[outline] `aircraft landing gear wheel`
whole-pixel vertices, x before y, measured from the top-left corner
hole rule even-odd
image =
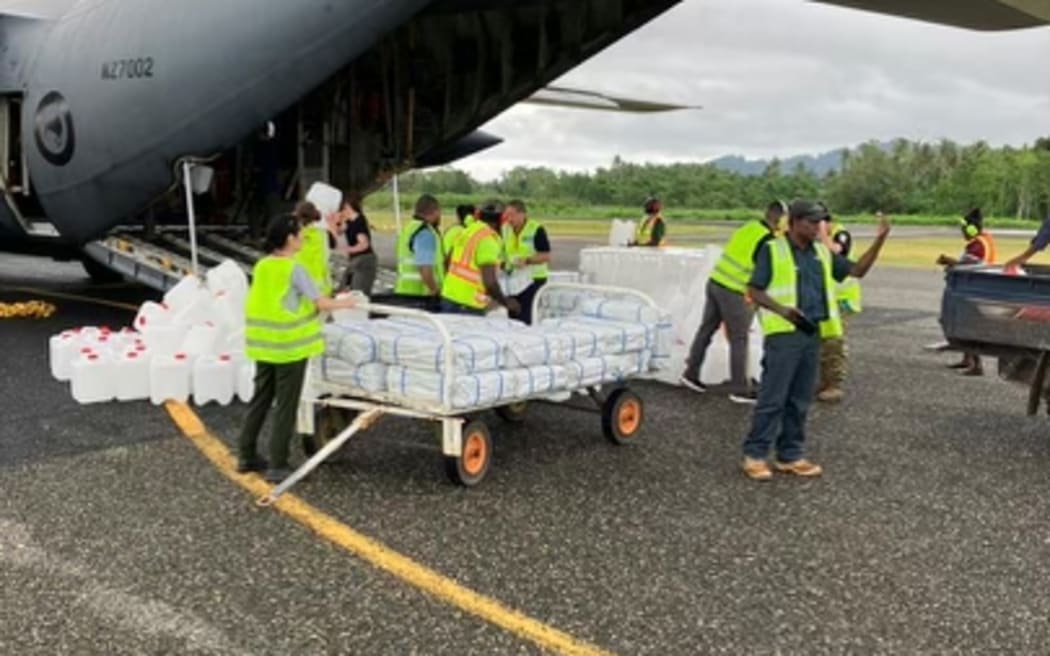
[[[602,409],[602,427],[604,435],[613,442],[620,445],[632,442],[636,436],[643,422],[644,414],[643,402],[637,394],[625,388],[621,388],[612,392],[605,402]]]
[[[336,437],[355,419],[358,413],[344,408],[330,407],[318,407],[315,412],[315,435],[302,435],[302,447],[305,455],[310,458]]]
[[[525,401],[498,407],[495,410],[496,414],[504,421],[511,424],[519,424],[524,423],[528,405]]]
[[[459,457],[445,456],[446,472],[452,481],[465,487],[473,487],[480,483],[487,473],[492,460],[492,441],[490,433],[487,427],[483,422],[475,420],[468,423],[464,426],[462,436],[462,455]]]

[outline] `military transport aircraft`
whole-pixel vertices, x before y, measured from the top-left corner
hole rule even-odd
[[[398,171],[450,162],[501,141],[477,128],[521,100],[646,112],[676,107],[545,87],[564,73],[676,5],[680,0],[296,0],[292,2],[237,0],[0,0],[0,244],[7,249],[31,246],[50,255],[76,248],[117,226],[140,221],[179,185],[179,163],[186,159],[209,160],[216,171],[210,202],[235,218],[254,195],[291,198],[320,178],[344,189],[373,190]],[[976,29],[1015,29],[1050,23],[1050,0],[822,0],[830,3]]]

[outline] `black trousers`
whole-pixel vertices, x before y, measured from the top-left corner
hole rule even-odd
[[[238,455],[243,460],[249,460],[255,457],[258,437],[272,405],[276,402],[269,445],[269,467],[276,469],[288,467],[290,443],[295,431],[296,416],[308,361],[304,360],[285,364],[276,364],[257,362],[254,393],[238,443]]]
[[[548,279],[539,279],[534,281],[526,289],[519,294],[513,297],[517,300],[521,307],[521,311],[515,318],[527,324],[531,325],[533,321],[532,310],[533,312],[533,303],[536,295],[539,291],[546,283]]]

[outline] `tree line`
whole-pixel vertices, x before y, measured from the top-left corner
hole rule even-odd
[[[785,172],[777,159],[771,161],[761,175],[744,175],[701,163],[652,164],[628,162],[617,156],[610,165],[586,173],[560,171],[545,167],[516,167],[490,182],[480,182],[465,172],[454,168],[412,172],[400,178],[401,191],[410,195],[424,192],[484,198],[488,196],[517,197],[549,205],[638,207],[651,193],[661,198],[667,207],[718,210],[764,207],[771,199],[805,197],[824,199],[839,214],[863,214],[880,210],[894,214],[957,215],[972,207],[981,207],[986,215],[1035,220],[1050,216],[1050,136],[1023,147],[992,147],[983,142],[963,146],[948,140],[932,143],[897,140],[888,145],[871,142],[843,151],[841,168],[819,177],[800,164]]]

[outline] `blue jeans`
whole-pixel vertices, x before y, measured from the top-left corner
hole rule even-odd
[[[763,371],[750,433],[743,443],[743,450],[746,456],[757,459],[765,459],[775,442],[777,460],[783,462],[793,462],[803,457],[806,415],[812,398],[815,379],[819,367],[820,335],[807,335],[797,332],[768,336],[764,344]]]
[[[441,313],[450,314],[460,314],[482,316],[486,313],[484,309],[480,309],[470,308],[448,300],[449,299],[442,298],[440,308]]]

